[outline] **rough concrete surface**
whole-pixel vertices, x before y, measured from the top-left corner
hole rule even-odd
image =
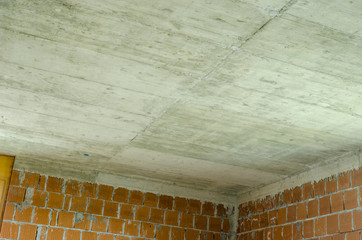
[[[80,179],[131,186],[128,182],[151,181],[164,186],[175,186],[187,195],[189,188],[190,195],[230,202],[242,193],[285,179],[323,165],[360,148],[362,141],[362,34],[361,1],[313,0],[274,1],[260,0],[197,0],[153,0],[98,1],[0,0],[0,152],[17,156],[16,168],[55,173]],[[157,187],[156,191],[172,192],[169,187]]]

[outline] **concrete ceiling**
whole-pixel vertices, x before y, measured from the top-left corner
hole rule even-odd
[[[0,5],[0,152],[17,155],[17,166],[38,170],[55,169],[65,173],[72,172],[84,178],[99,174],[129,177],[133,179],[149,179],[231,195],[265,185],[308,170],[360,147],[362,138],[362,1],[332,0],[196,0],[89,0],[85,1],[65,0],[1,0]]]

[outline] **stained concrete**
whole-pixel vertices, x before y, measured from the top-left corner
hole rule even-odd
[[[172,192],[168,186],[176,186],[175,194],[189,192],[189,196],[224,202],[233,202],[239,195],[330,163],[361,147],[362,113],[361,97],[362,55],[362,34],[361,5],[360,1],[262,0],[147,1],[143,0],[101,1],[1,0],[0,5],[0,152],[17,156],[16,168],[56,174],[83,180],[113,184],[120,181],[131,188],[130,182],[140,182],[135,188],[142,188],[142,181],[152,181],[158,186],[154,191]]]

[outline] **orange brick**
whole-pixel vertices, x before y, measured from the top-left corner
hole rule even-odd
[[[21,183],[20,176],[20,172],[16,170],[13,170],[11,175],[10,184],[12,186],[19,186]]]
[[[124,221],[120,219],[110,218],[109,219],[109,223],[108,232],[111,233],[118,234],[122,234],[123,230],[123,225]]]
[[[314,182],[314,196],[320,196],[325,194],[325,180],[321,180],[317,182]]]
[[[128,199],[129,191],[127,189],[123,188],[118,188],[114,190],[114,194],[113,199],[115,201],[124,203],[128,203]]]
[[[297,206],[297,220],[303,220],[307,218],[307,210],[306,206],[307,206],[306,202],[302,202],[304,203],[299,203]]]
[[[99,185],[98,198],[100,199],[107,200],[111,200],[113,195],[113,190],[115,189],[111,186],[103,185]]]
[[[198,229],[203,230],[207,230],[207,218],[206,216],[202,216],[196,215],[195,218],[195,228]]]
[[[320,218],[317,218],[315,221],[315,236],[322,236],[326,234],[326,218],[324,217]]]
[[[19,240],[35,240],[37,231],[37,226],[35,225],[22,224],[20,230],[21,228],[20,233]]]
[[[277,223],[277,210],[271,210],[273,211],[269,211],[269,217],[268,221],[270,226],[278,224]]]
[[[97,216],[93,216],[92,219],[92,231],[101,232],[106,232],[108,219],[103,217]]]
[[[282,236],[283,232],[283,228],[282,226],[278,226],[274,228],[274,239],[278,239],[280,240],[284,238]]]
[[[87,212],[93,214],[102,215],[103,207],[103,200],[95,199],[89,199],[88,203]]]
[[[68,180],[66,184],[65,194],[66,193],[67,194],[78,196],[80,195],[81,189],[82,184],[79,182],[75,180]]]
[[[214,216],[215,208],[214,209],[214,204],[210,202],[205,202],[204,204],[203,202],[202,209],[202,213],[203,215]]]
[[[97,184],[87,183],[83,183],[82,196],[85,197],[96,198],[97,196]]]
[[[287,208],[283,207],[285,208],[278,209],[277,219],[277,223],[278,225],[286,223],[286,212]]]
[[[292,201],[292,191],[290,189],[286,189],[285,191],[284,189],[283,195],[282,193],[283,199],[282,203],[285,204],[290,204]]]
[[[334,177],[332,177],[326,180],[326,194],[328,194],[333,193],[337,191],[337,179]]]
[[[81,232],[77,230],[66,230],[65,235],[65,240],[80,240],[81,238]]]
[[[135,220],[144,221],[149,221],[150,212],[150,208],[141,206],[138,206],[136,207]]]
[[[52,192],[54,192],[61,193],[62,191],[64,180],[62,178],[50,177],[49,175],[47,183],[47,191]]]
[[[258,215],[255,215],[251,216],[251,229],[254,230],[255,230],[260,228],[260,216]]]
[[[338,215],[336,214],[328,216],[327,217],[327,234],[339,233]]]
[[[320,240],[332,240],[332,236],[327,236],[325,237],[321,237]]]
[[[186,212],[187,210],[187,199],[185,198],[175,197],[174,202],[174,210],[179,211]]]
[[[291,222],[296,221],[296,205],[290,205],[292,206],[288,206],[287,209],[287,222]]]
[[[116,240],[130,240],[131,238],[130,237],[122,236],[117,236],[116,234],[115,239]],[[135,240],[144,240],[141,238],[132,238]]]
[[[181,227],[192,228],[193,226],[193,218],[194,218],[192,214],[185,213],[181,213],[180,225]]]
[[[319,199],[319,215],[322,215],[320,216],[327,214],[329,214],[331,209],[330,200],[330,196],[325,196],[327,197],[323,197]]]
[[[316,199],[308,201],[308,218],[310,218],[318,216],[318,208],[319,204],[318,203],[318,199]]]
[[[35,173],[25,172],[23,181],[21,185],[26,188],[37,188],[39,183],[40,175]]]
[[[82,232],[82,240],[97,240],[97,233],[93,232]]]
[[[229,219],[223,219],[223,225],[222,230],[224,233],[228,233],[230,229],[230,224]]]
[[[31,221],[33,211],[33,207],[27,207],[23,206],[25,207],[16,208],[15,213],[14,220],[17,221],[22,222],[26,222],[30,223]]]
[[[354,211],[353,212],[353,228],[354,230],[358,230],[362,229],[362,210],[356,210]]]
[[[344,212],[346,213],[342,213],[339,215],[340,231],[341,232],[345,232],[352,231],[352,213],[350,212]]]
[[[153,223],[161,223],[161,224],[163,223],[164,215],[164,210],[157,209],[153,209],[152,207],[151,212],[151,216],[150,221]]]
[[[50,209],[36,208],[34,210],[33,223],[45,225],[47,225],[49,224],[50,216]]]
[[[184,240],[185,230],[181,228],[177,228],[173,227],[171,230],[171,239],[174,240]]]
[[[264,228],[268,226],[268,213],[266,212],[261,214],[260,215],[260,228]]]
[[[48,208],[61,209],[63,208],[64,196],[63,194],[54,193],[50,192],[48,198],[47,206]]]
[[[103,215],[106,216],[113,217],[117,217],[118,215],[118,204],[117,202],[113,202],[105,201],[104,206],[104,211]]]
[[[8,192],[7,198],[7,202],[23,203],[22,202],[24,201],[25,197],[25,188],[18,187],[14,187],[10,186]]]
[[[134,211],[134,207],[131,205],[122,204],[121,207],[120,218],[127,219],[133,219]]]
[[[223,204],[218,204],[217,207],[217,216],[221,217],[225,217],[228,215],[227,212],[226,206],[225,208]]]
[[[161,195],[159,199],[159,208],[163,209],[167,209],[172,210],[173,206],[173,197],[165,195]]]
[[[124,233],[125,235],[138,236],[139,236],[139,224],[140,226],[139,222],[135,221],[131,221],[129,220],[125,222]]]
[[[350,232],[346,234],[346,240],[360,240],[360,232]]]
[[[331,197],[331,207],[332,213],[336,212],[343,211],[343,192],[339,192],[339,193],[332,194]]]
[[[175,211],[165,211],[165,223],[166,225],[170,225],[177,226],[178,225],[179,213]]]
[[[73,196],[71,202],[71,211],[80,212],[84,212],[86,211],[87,203],[87,199],[88,198],[84,197]]]
[[[250,231],[251,229],[251,217],[248,217],[244,219],[245,232],[246,231]]]
[[[345,240],[345,235],[347,234],[343,233],[341,234],[335,235],[333,236],[333,240]]]
[[[348,188],[350,188],[351,184],[350,183],[350,172],[345,172],[347,173],[343,173],[338,176],[338,191],[344,190]]]
[[[314,197],[314,187],[312,183],[310,181],[309,183],[305,183],[303,186],[303,200],[306,200]]]
[[[151,223],[146,223],[142,222],[141,224],[141,228],[140,235],[141,237],[150,238],[154,238],[155,234],[155,225]]]
[[[129,202],[130,204],[141,205],[143,204],[143,193],[139,191],[130,191]]]
[[[156,228],[156,235],[155,239],[160,240],[169,240],[170,231],[170,227],[166,226],[164,226],[160,225],[160,226]]]
[[[56,228],[50,227],[48,230],[47,239],[56,240],[63,240],[64,230],[60,228]]]
[[[112,234],[99,234],[99,236],[98,240],[113,240],[114,239]]]
[[[220,218],[210,217],[209,220],[209,228],[207,228],[211,231],[217,232],[221,232],[222,226],[222,222]]]
[[[314,220],[306,220],[308,221],[304,221],[303,226],[303,237],[305,238],[309,238],[314,237]]]
[[[15,205],[10,203],[6,203],[4,213],[3,219],[6,220],[12,220],[13,218],[14,213],[15,209]]]
[[[19,225],[15,223],[5,222],[3,222],[2,225],[0,234],[0,238],[11,239],[17,239],[19,230]]]
[[[34,190],[32,195],[30,204],[34,206],[43,207],[45,207],[46,202],[47,192],[40,191],[38,190]]]
[[[300,202],[302,199],[302,188],[298,186],[299,187],[295,187],[292,191],[292,201],[293,203]]]
[[[292,233],[293,228],[291,227],[293,227],[292,224],[288,224],[290,225],[284,225],[283,228],[283,239],[288,239],[292,240],[293,234],[292,235],[293,231]]]
[[[150,207],[157,207],[158,205],[158,201],[159,197],[155,194],[151,193],[145,193],[145,196],[144,205]]]
[[[201,208],[201,202],[199,200],[189,199],[188,202],[188,212],[191,213],[196,214],[200,214]]]
[[[72,228],[74,224],[75,213],[71,212],[67,212],[61,211],[58,215],[58,223],[57,225],[61,227]]]
[[[353,190],[345,191],[344,194],[344,202],[345,210],[353,209],[358,207],[357,194],[357,190],[355,189],[351,189]]]
[[[89,215],[80,213],[75,213],[74,228],[86,230],[88,230],[90,229],[91,217]]]
[[[191,229],[186,229],[185,234],[185,240],[198,240],[199,238],[199,231]]]
[[[359,187],[359,206],[362,207],[362,187]]]

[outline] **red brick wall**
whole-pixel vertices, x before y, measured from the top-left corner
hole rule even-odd
[[[0,235],[0,239],[33,240],[56,240],[60,239],[73,240],[140,240],[151,239],[168,240],[172,239],[177,240],[227,240],[230,226],[228,215],[228,210],[223,205],[191,199],[146,193],[108,186],[75,181],[52,177],[43,176],[35,173],[13,171],[6,207],[3,224]]]
[[[316,182],[311,182],[298,186],[293,189],[288,189],[272,197],[268,196],[261,200],[244,203],[239,206],[238,240],[249,240],[253,239],[262,240],[276,239],[274,240],[305,239],[336,240],[358,240],[362,239],[361,233],[362,225],[362,167],[358,170],[352,170],[339,175]]]

